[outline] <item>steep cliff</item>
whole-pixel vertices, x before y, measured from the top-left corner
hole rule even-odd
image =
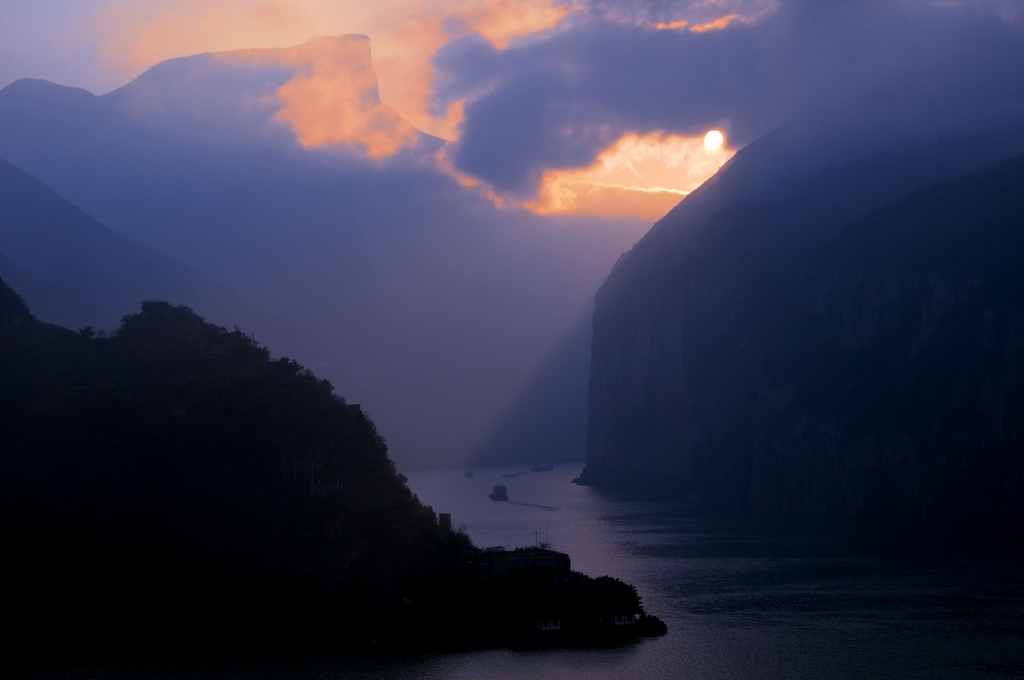
[[[663,220],[616,267],[597,297],[591,377],[587,467],[580,481],[601,486],[656,487],[705,506],[780,512],[826,512],[911,518],[942,522],[983,518],[1001,525],[1021,523],[1024,513],[1020,490],[1024,479],[1024,249],[1024,156],[910,192],[929,175],[928,156],[946,161],[929,166],[939,177],[955,166],[952,152],[939,156],[936,148],[853,159],[845,165],[811,165],[803,178],[766,173],[779,190],[754,196],[749,188],[769,139],[736,156],[735,164]]]

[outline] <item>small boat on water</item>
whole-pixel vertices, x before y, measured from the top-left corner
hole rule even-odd
[[[495,485],[493,488],[493,492],[489,495],[489,499],[497,501],[508,501],[507,487],[503,485]]]
[[[537,464],[532,467],[531,471],[534,472],[552,471],[554,469],[554,465],[549,463],[550,464]]]

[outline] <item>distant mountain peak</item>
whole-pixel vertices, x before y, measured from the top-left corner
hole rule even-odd
[[[152,67],[134,81],[106,97],[132,119],[192,134],[198,130],[216,140],[259,137],[273,138],[276,131],[289,128],[303,148],[348,145],[375,159],[388,156],[419,141],[423,134],[380,99],[377,78],[373,68],[370,38],[360,34],[333,36],[314,36],[302,44],[286,48],[248,49],[204,54],[168,60]]]
[[[30,313],[28,308],[23,299],[0,279],[0,328],[14,325],[26,319],[30,318]]]
[[[30,101],[45,102],[51,105],[72,105],[95,101],[96,96],[87,90],[77,88],[58,85],[49,81],[32,78],[22,78],[0,89],[0,98],[12,98]]]

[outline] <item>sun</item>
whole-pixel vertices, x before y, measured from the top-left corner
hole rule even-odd
[[[704,144],[706,149],[710,151],[716,151],[724,144],[724,136],[719,130],[710,130],[704,137]]]
[[[545,172],[535,201],[524,204],[527,209],[542,214],[579,214],[656,219],[662,216],[718,171],[735,153],[722,142],[716,150],[707,147],[704,135],[684,136],[658,131],[646,134],[626,133],[598,155],[592,164],[585,168],[550,169]]]

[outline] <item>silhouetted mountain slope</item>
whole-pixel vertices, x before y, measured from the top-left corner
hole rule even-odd
[[[5,284],[0,286],[0,332],[4,332],[3,339],[8,340],[10,334],[16,331],[20,324],[29,322],[31,317],[29,309],[22,298]]]
[[[35,278],[67,293],[66,305],[45,320],[76,327],[91,325],[104,329],[116,328],[121,317],[137,305],[138,300],[163,297],[180,302],[190,301],[198,305],[206,292],[199,289],[198,275],[189,273],[186,268],[109,230],[16,167],[0,160],[0,247],[18,267]]]
[[[191,306],[220,323],[251,328],[264,341],[287,343],[300,357],[317,366],[332,361],[332,352],[299,329],[265,311],[210,278],[110,230],[23,171],[0,159],[0,251],[7,259],[0,259],[0,273],[25,297],[43,320],[74,328],[89,326],[104,330],[116,329],[122,317],[146,299],[162,299]]]
[[[438,141],[424,136],[393,156],[369,159],[340,144],[303,148],[295,131],[278,117],[286,105],[278,92],[299,72],[303,84],[310,75],[307,50],[329,65],[331,52],[353,42],[360,58],[339,63],[337,73],[369,74],[369,46],[362,36],[320,39],[296,48],[199,55],[162,62],[119,90],[100,96],[39,81],[18,81],[0,91],[0,156],[29,172],[112,230],[205,274],[321,340],[348,362],[344,372],[324,365],[285,337],[271,336],[262,325],[217,314],[199,302],[167,293],[147,296],[183,302],[228,327],[238,322],[280,352],[298,358],[347,390],[387,432],[395,460],[411,466],[462,464],[487,436],[523,383],[529,380],[587,304],[615,258],[647,228],[640,222],[545,218],[513,210],[500,210],[438,170],[432,160]],[[347,119],[330,107],[312,112],[328,131],[345,130]],[[344,95],[353,85],[343,79],[319,91]],[[382,105],[371,87],[365,105],[374,111]]]
[[[37,322],[14,292],[0,283],[0,491],[7,577],[19,585],[8,599],[8,614],[20,623],[15,642],[36,645],[44,660],[97,650],[118,655],[210,646],[214,649],[330,639],[342,635],[364,635],[391,621],[401,596],[454,559],[457,539],[438,530],[433,512],[419,504],[397,474],[373,425],[359,410],[332,394],[331,386],[287,359],[273,360],[245,334],[208,325],[186,308],[147,302],[108,339]],[[340,485],[327,494],[310,494],[310,480]]]
[[[620,581],[569,572],[569,556],[538,549],[497,554],[475,550],[465,535],[440,527],[432,510],[420,504],[397,472],[375,427],[358,406],[346,404],[327,383],[287,358],[275,360],[248,335],[206,323],[187,308],[147,301],[108,338],[36,321],[20,297],[0,280],[0,528],[5,548],[4,574],[11,586],[4,613],[14,623],[2,664],[79,662],[94,656],[122,661],[137,657],[276,652],[309,648],[336,651],[373,642],[418,648],[503,645],[511,643],[588,644],[662,634],[665,626],[645,613],[635,589]],[[555,637],[537,634],[538,616],[556,616],[566,624]],[[609,615],[639,615],[638,625],[626,630],[609,629]]]
[[[80,328],[91,325],[102,327],[100,323],[104,316],[81,290],[61,288],[54,284],[45,282],[31,274],[0,252],[0,278],[6,281],[37,309],[39,318],[51,320],[73,328]]]
[[[591,379],[587,483],[661,487],[702,505],[788,512],[831,512],[915,518],[944,523],[981,521],[997,528],[1024,522],[1021,488],[1024,478],[1024,379],[1020,338],[1024,311],[1024,156],[927,188],[870,211],[871,202],[906,189],[910,178],[945,173],[954,162],[928,163],[928,153],[905,159],[869,158],[841,167],[812,168],[799,183],[769,193],[775,200],[753,200],[741,194],[731,203],[715,192],[744,169],[746,149],[709,184],[702,203],[676,208],[617,266],[598,295]],[[950,147],[952,157],[970,148]]]

